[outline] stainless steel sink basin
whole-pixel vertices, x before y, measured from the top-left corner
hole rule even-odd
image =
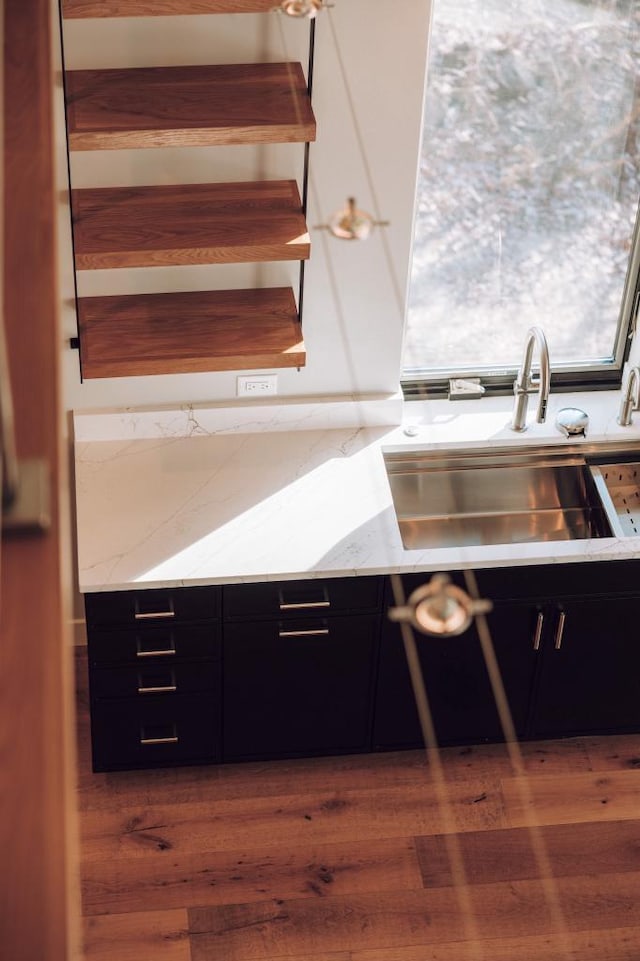
[[[533,447],[506,448],[484,451],[385,453],[384,458],[403,544],[408,549],[449,547],[606,537],[619,532],[612,523],[611,498],[607,496],[602,476],[592,468],[586,445],[567,445],[561,448]]]

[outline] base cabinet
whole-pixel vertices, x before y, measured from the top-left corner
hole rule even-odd
[[[374,577],[294,581],[217,587],[89,595],[87,605],[93,763],[96,771],[322,754],[351,753],[370,750],[372,707],[382,613],[384,577]]]
[[[93,770],[102,771],[215,762],[221,760],[221,679],[220,588],[211,587],[185,590],[157,590],[89,595],[86,600]]]
[[[439,744],[468,743],[502,739],[502,727],[479,636],[473,624],[465,633],[451,638],[430,637],[415,632],[416,644],[429,706]],[[385,618],[382,635],[373,738],[374,748],[380,750],[421,746],[423,742],[400,627]],[[497,602],[488,618],[498,664],[516,731],[521,738],[526,734],[531,696],[537,661],[533,646],[536,624],[536,610],[513,602]],[[405,578],[405,591],[408,596],[419,583],[424,583],[426,578]]]
[[[640,561],[609,561],[605,562],[487,570],[478,573],[479,588],[483,596],[498,598],[508,596],[511,603],[535,613],[537,623],[535,641],[537,666],[526,734],[530,738],[558,737],[590,733],[608,733],[640,730]]]
[[[387,577],[373,576],[89,595],[86,599],[88,635],[93,758],[95,771],[397,749],[423,745],[400,629],[386,616],[392,597]],[[480,595],[494,602],[487,620],[516,735],[521,739],[640,730],[640,562],[624,561],[485,570],[476,572]],[[439,744],[459,744],[502,740],[504,734],[476,626],[450,639],[415,634],[421,667]],[[431,573],[403,576],[405,595],[431,578]]]
[[[223,708],[223,758],[229,760],[361,752],[369,749],[374,674],[376,666],[384,582],[382,577],[307,580],[255,585],[233,585],[223,589],[224,653]]]
[[[533,738],[588,733],[606,733],[638,730],[640,726],[640,597],[610,597],[605,599],[578,600],[572,599],[553,603],[546,608],[550,631],[541,661],[540,675],[531,732]]]

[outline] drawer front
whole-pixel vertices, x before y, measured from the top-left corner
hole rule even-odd
[[[303,616],[325,616],[355,612],[378,611],[382,601],[383,578],[375,576],[332,579],[310,579],[257,584],[229,585],[224,588],[223,603],[225,619],[233,619],[265,617],[292,618]]]
[[[220,587],[201,587],[97,593],[85,595],[85,607],[88,626],[118,625],[126,627],[160,625],[213,619],[218,617],[220,612]]]
[[[477,581],[482,595],[491,598],[526,598],[533,597],[537,599],[574,596],[581,598],[598,595],[608,596],[629,593],[637,595],[639,590],[640,561],[628,560],[565,564],[551,564],[535,566],[496,568],[477,571]]]
[[[159,695],[155,698],[143,698],[94,701],[92,708],[92,730],[93,766],[95,771],[116,769],[167,766],[190,763],[213,762],[219,759],[219,699],[211,694],[187,695]]]
[[[169,662],[166,658],[161,661],[154,659],[144,662],[132,667],[100,667],[92,669],[90,678],[92,698],[130,697],[151,698],[169,694],[178,695],[217,690],[220,676],[219,663],[214,661],[182,662]]]
[[[90,630],[88,634],[88,651],[91,664],[102,664],[119,663],[133,665],[140,665],[152,662],[172,662],[180,659],[201,658],[220,659],[220,642],[218,625],[198,627],[183,627],[177,626],[147,627],[137,630]]]

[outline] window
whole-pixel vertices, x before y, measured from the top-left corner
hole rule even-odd
[[[504,386],[520,363],[527,328],[541,325],[547,337],[555,381],[584,385],[619,382],[634,306],[640,255],[636,215],[640,193],[640,5],[634,0],[435,0],[431,37],[407,330],[404,351],[405,385],[442,385],[449,376],[475,374]]]

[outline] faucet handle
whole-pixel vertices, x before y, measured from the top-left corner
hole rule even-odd
[[[622,397],[617,421],[620,426],[629,426],[632,422],[632,412],[640,407],[640,368],[637,366],[633,366],[628,369],[625,382],[622,387]]]

